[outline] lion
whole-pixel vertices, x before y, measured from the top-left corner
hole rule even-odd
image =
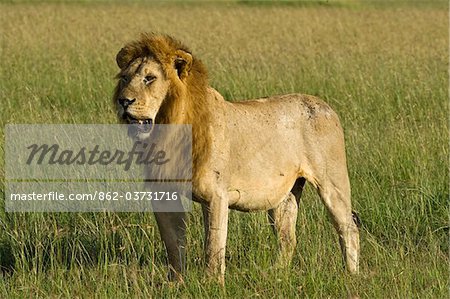
[[[192,199],[202,205],[205,231],[205,250],[208,274],[224,283],[228,215],[229,209],[244,211],[268,211],[270,222],[279,241],[279,259],[281,263],[290,263],[296,244],[295,228],[299,202],[306,180],[316,188],[337,232],[345,267],[352,273],[358,273],[359,263],[359,232],[356,219],[351,207],[351,194],[347,166],[343,131],[337,114],[322,100],[314,96],[299,94],[289,94],[236,102],[228,102],[213,88],[209,86],[206,68],[182,43],[171,36],[153,33],[143,33],[139,39],[128,43],[117,54],[116,61],[120,70],[113,99],[117,106],[121,122],[143,125],[162,124],[192,124]],[[170,279],[182,281],[185,265],[186,213],[155,212],[155,216],[168,258]]]

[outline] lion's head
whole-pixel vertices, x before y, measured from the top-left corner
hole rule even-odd
[[[199,157],[205,157],[210,147],[210,138],[207,124],[210,119],[210,113],[209,106],[206,102],[208,91],[207,72],[202,62],[194,57],[186,46],[170,36],[150,33],[144,33],[138,40],[126,44],[119,52],[116,57],[116,61],[120,69],[118,80],[113,99],[118,111],[118,115],[122,123],[134,124],[131,135],[140,139],[148,137],[153,124],[192,124],[192,148],[195,176],[200,164],[207,160]]]
[[[122,122],[136,125],[139,133],[150,132],[153,123],[189,123],[188,118],[195,113],[195,103],[191,103],[192,98],[205,96],[200,93],[206,93],[206,72],[201,62],[193,57],[188,49],[178,41],[168,36],[148,33],[141,35],[141,39],[129,43],[120,50],[116,57],[116,61],[120,69],[117,86],[115,91],[114,98],[118,111],[118,115]]]

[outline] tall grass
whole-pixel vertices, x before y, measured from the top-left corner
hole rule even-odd
[[[135,38],[143,31],[157,31],[172,34],[185,42],[208,66],[211,84],[230,101],[282,93],[299,92],[317,95],[329,102],[339,114],[345,131],[354,207],[362,219],[361,239],[362,243],[361,275],[353,278],[342,271],[337,237],[315,192],[308,186],[303,196],[298,219],[298,247],[292,266],[286,269],[273,269],[277,246],[264,213],[246,214],[231,212],[227,253],[226,290],[205,279],[203,264],[201,216],[197,206],[190,215],[188,253],[188,273],[185,285],[171,285],[165,280],[164,252],[152,215],[141,213],[66,213],[42,214],[22,213],[8,214],[4,212],[4,201],[0,201],[0,297],[102,297],[149,296],[191,297],[244,296],[341,298],[353,293],[368,298],[444,298],[448,296],[448,197],[448,19],[447,5],[344,5],[340,6],[242,5],[235,3],[202,3],[194,5],[151,3],[97,3],[66,4],[0,4],[0,99],[0,136],[6,123],[115,123],[115,113],[110,101],[116,72],[115,55],[124,43]],[[3,158],[1,160],[0,177],[4,178]]]

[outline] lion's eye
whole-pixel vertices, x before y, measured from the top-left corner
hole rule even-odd
[[[149,75],[145,77],[143,81],[145,81],[143,82],[147,85],[151,83],[156,80],[156,77],[154,76]]]
[[[128,76],[124,75],[122,75],[121,77],[120,75],[120,80],[125,83],[128,83],[129,79]]]

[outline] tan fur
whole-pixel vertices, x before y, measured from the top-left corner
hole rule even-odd
[[[174,124],[192,124],[193,140],[193,197],[204,206],[206,250],[209,272],[223,281],[225,269],[225,249],[227,230],[228,208],[246,211],[270,210],[270,218],[281,243],[280,260],[290,260],[296,243],[295,230],[297,207],[305,179],[316,187],[331,216],[338,233],[345,263],[351,272],[358,272],[359,240],[358,231],[352,217],[350,198],[350,187],[347,172],[343,132],[336,114],[329,106],[318,98],[306,95],[294,94],[234,103],[226,102],[220,94],[208,85],[206,70],[201,61],[192,56],[188,48],[169,36],[153,34],[143,34],[139,40],[127,44],[118,54],[116,59],[121,71],[118,77],[130,78],[126,83],[119,83],[115,91],[114,101],[127,96],[137,100],[128,108],[136,119],[155,118],[155,123]],[[183,259],[176,258],[184,253],[184,216],[155,213],[169,256],[169,262],[176,277],[183,271]],[[141,82],[147,73],[156,74],[157,79],[150,86],[142,86]]]

